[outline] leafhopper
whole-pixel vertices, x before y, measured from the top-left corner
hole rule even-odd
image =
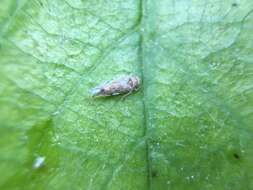
[[[140,86],[140,79],[138,76],[130,75],[125,75],[127,76],[122,76],[107,82],[99,85],[93,88],[89,91],[93,97],[99,97],[112,96],[124,94],[127,95],[133,92],[138,90]]]

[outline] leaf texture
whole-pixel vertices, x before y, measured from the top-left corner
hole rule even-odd
[[[108,1],[96,0],[43,0],[21,1],[3,0],[0,4],[0,157],[0,169],[2,176],[0,180],[0,189],[56,189],[111,189],[133,190],[154,189],[190,190],[203,189],[208,190],[253,189],[253,140],[252,126],[253,120],[253,36],[253,2],[249,0],[234,1],[226,0],[222,1],[200,0],[187,1],[181,0],[128,0],[124,1],[114,0]],[[139,75],[142,81],[141,89],[123,100],[120,96],[98,99],[92,99],[87,91],[92,87],[125,73]],[[33,168],[34,163],[38,157],[44,157],[45,161],[41,168]]]

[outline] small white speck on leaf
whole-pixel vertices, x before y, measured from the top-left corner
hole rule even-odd
[[[43,165],[44,167],[45,157],[37,157],[34,162],[33,165],[33,169],[38,169],[42,167]]]

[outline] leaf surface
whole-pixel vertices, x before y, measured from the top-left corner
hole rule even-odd
[[[217,189],[226,190],[233,189],[244,190],[253,188],[253,140],[252,128],[253,118],[253,37],[253,2],[249,0],[234,1],[208,1],[196,0],[192,1],[154,0],[99,1],[87,0],[21,1],[3,0],[0,4],[0,141],[0,169],[2,176],[0,180],[0,189],[132,189],[171,189],[176,190]],[[141,89],[124,100],[119,96],[93,100],[87,90],[106,81],[126,73],[138,75],[142,80]],[[33,167],[38,157],[45,157],[43,165],[37,169]]]

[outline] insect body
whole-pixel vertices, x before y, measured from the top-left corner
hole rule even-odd
[[[128,94],[134,91],[138,90],[138,89],[140,85],[140,79],[138,76],[134,76],[131,75],[127,76],[123,76],[105,83],[105,84],[100,85],[90,90],[90,94],[91,93],[93,97],[110,96],[112,96],[122,94]]]

